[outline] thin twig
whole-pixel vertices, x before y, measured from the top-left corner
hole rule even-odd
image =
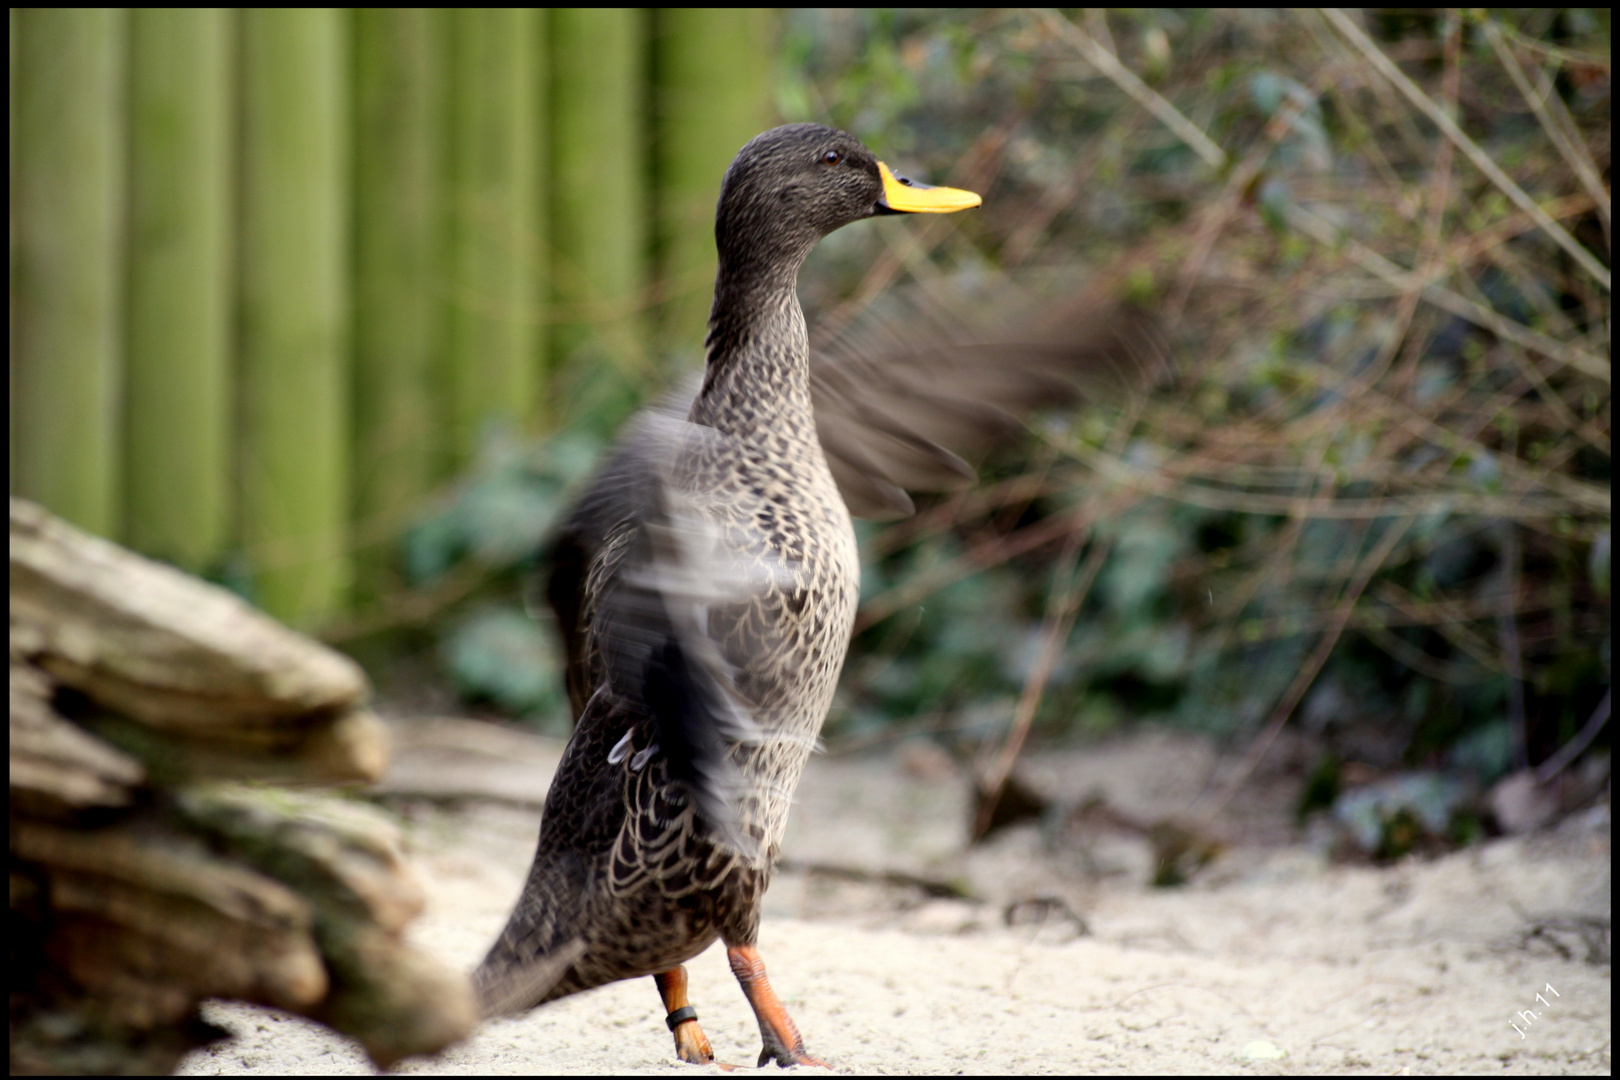
[[[1143,82],[1089,34],[1054,10],[1044,9],[1035,12],[1052,32],[1072,45],[1089,62],[1168,127],[1216,171],[1226,168],[1228,156],[1221,148],[1169,102]]]
[[[1075,47],[1089,61],[1147,109],[1215,169],[1225,168],[1228,158],[1225,152],[1173,105],[1142,82],[1088,34],[1052,10],[1038,12],[1044,24]],[[1342,19],[1353,42],[1359,37],[1386,67],[1385,77],[1399,87],[1404,80],[1403,92],[1421,97],[1423,107],[1464,153],[1492,178],[1535,223],[1572,251],[1572,255],[1607,288],[1610,284],[1608,273],[1546,211],[1528,198],[1424,93],[1401,74],[1381,51],[1340,13],[1330,9],[1324,13],[1337,27]],[[1527,328],[1430,281],[1422,286],[1426,300],[1524,347],[1536,350],[1608,383],[1611,377],[1609,365],[1601,359]],[[1403,291],[1411,287],[1409,273],[1357,242],[1344,237],[1348,251],[1356,262]],[[1290,224],[1332,248],[1342,240],[1331,226],[1295,203],[1287,208]]]
[[[1606,71],[1611,70],[1611,57],[1607,54],[1596,54],[1583,52],[1549,44],[1526,36],[1516,29],[1510,26],[1498,24],[1499,30],[1506,36],[1512,38],[1515,46],[1539,53],[1562,64],[1572,64],[1596,68]]]
[[[1438,513],[1487,515],[1513,519],[1545,527],[1550,516],[1579,512],[1609,514],[1610,494],[1593,485],[1588,497],[1577,503],[1535,490],[1533,486],[1495,496],[1479,494],[1462,486],[1449,491],[1429,489],[1419,494],[1330,499],[1313,505],[1310,516],[1317,519],[1352,520],[1385,517],[1422,517]],[[1146,493],[1205,508],[1284,516],[1291,514],[1298,505],[1298,496],[1239,491],[1180,480],[1166,473],[1164,465],[1145,469],[1076,440],[1070,448],[1075,457],[1116,483]]]
[[[1501,606],[1484,607],[1477,598],[1473,604],[1467,604],[1440,598],[1424,602],[1396,583],[1388,580],[1379,583],[1375,593],[1377,599],[1416,621],[1432,626],[1453,645],[1492,672],[1502,672],[1500,651],[1468,627],[1469,621],[1493,618]],[[1505,599],[1493,593],[1498,605],[1504,602],[1511,603],[1515,611],[1519,611],[1519,598],[1515,596]]]
[[[1610,194],[1604,185],[1586,146],[1573,139],[1551,112],[1548,104],[1557,100],[1551,80],[1543,76],[1541,89],[1533,88],[1517,59],[1504,40],[1496,20],[1484,19],[1485,33],[1505,68],[1538,119],[1547,135],[1593,200],[1603,221],[1605,236],[1610,230]]]
[[[1605,694],[1598,706],[1580,732],[1536,769],[1536,779],[1543,784],[1548,783],[1573,761],[1591,742],[1610,718],[1612,687]]]
[[[983,836],[988,830],[990,822],[1018,756],[1022,750],[1059,653],[1093,581],[1107,558],[1112,543],[1107,540],[1098,540],[1077,574],[1074,567],[1085,534],[1077,529],[1068,539],[1053,580],[1068,579],[1065,589],[1050,600],[1043,630],[1041,649],[1026,681],[1005,741],[983,777],[983,794],[972,835]]]
[[[1580,349],[1541,334],[1433,282],[1423,284],[1423,296],[1431,303],[1528,349],[1534,350],[1606,383],[1611,382],[1611,372],[1607,362]],[[1289,223],[1303,233],[1331,248],[1342,246],[1354,262],[1398,289],[1409,288],[1411,274],[1355,240],[1341,234],[1327,222],[1296,203],[1285,208]]]
[[[1322,9],[1322,15],[1362,53],[1379,73],[1398,89],[1444,133],[1510,200],[1535,219],[1542,229],[1580,264],[1584,270],[1607,289],[1611,287],[1610,274],[1590,252],[1549,216],[1508,176],[1495,163],[1433,100],[1399,70],[1384,52],[1343,12],[1337,9]]]
[[[1350,615],[1374,574],[1384,563],[1410,527],[1410,519],[1389,524],[1375,549],[1367,557],[1351,582],[1347,585],[1332,623],[1280,701],[1266,727],[1254,741],[1244,759],[1227,783],[1225,790],[1202,817],[1205,824],[1213,820],[1249,778],[1312,683],[1338,642]]]
[[[1497,614],[1498,631],[1501,647],[1503,669],[1507,672],[1509,685],[1509,717],[1515,769],[1523,769],[1528,765],[1527,746],[1527,723],[1524,692],[1523,653],[1519,638],[1515,610],[1511,598],[1517,593],[1519,584],[1520,556],[1517,533],[1513,522],[1503,522],[1498,525],[1500,531],[1499,542],[1500,575],[1502,579],[1504,602]]]
[[[1490,673],[1480,668],[1434,657],[1392,632],[1388,627],[1367,623],[1355,627],[1361,634],[1395,660],[1432,679],[1462,686],[1478,686]]]
[[[937,591],[981,569],[1000,564],[1045,545],[1076,529],[1085,529],[1097,517],[1117,513],[1120,499],[1116,497],[1066,514],[1055,515],[1010,535],[993,539],[956,558],[929,568],[862,605],[857,614],[855,629],[856,633]]]

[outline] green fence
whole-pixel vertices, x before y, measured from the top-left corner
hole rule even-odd
[[[94,531],[196,571],[214,568],[231,552],[244,558],[256,600],[277,616],[307,624],[387,585],[386,547],[434,489],[468,461],[492,423],[535,432],[555,422],[568,365],[610,365],[636,379],[658,354],[701,341],[713,270],[712,207],[726,163],[747,138],[771,123],[775,20],[763,10],[11,11],[11,489]]]

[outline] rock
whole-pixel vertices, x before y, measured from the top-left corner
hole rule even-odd
[[[1524,769],[1505,777],[1490,790],[1487,801],[1502,831],[1511,834],[1533,831],[1551,822],[1561,811],[1555,791],[1539,782],[1533,770]]]

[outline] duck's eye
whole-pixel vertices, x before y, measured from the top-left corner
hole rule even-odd
[[[833,165],[840,163],[843,159],[842,153],[836,150],[829,150],[824,153],[822,159],[826,164]]]

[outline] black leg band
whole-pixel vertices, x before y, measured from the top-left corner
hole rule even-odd
[[[688,1006],[669,1012],[666,1018],[666,1023],[672,1032],[682,1023],[697,1020],[697,1014],[695,1008]]]

